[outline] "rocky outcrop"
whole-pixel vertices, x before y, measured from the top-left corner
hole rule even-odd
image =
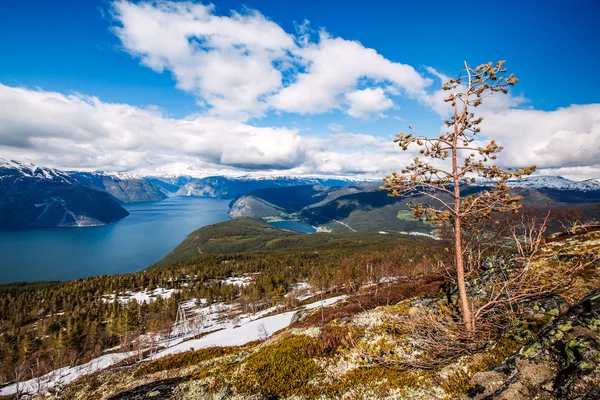
[[[474,386],[469,392],[468,398],[479,400],[487,400],[566,399],[600,399],[600,289],[597,289],[578,303],[572,306],[541,331],[538,336],[492,371],[480,372],[474,375],[471,382]]]

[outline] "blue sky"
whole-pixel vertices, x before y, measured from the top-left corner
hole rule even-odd
[[[439,131],[443,112],[424,97],[433,96],[441,84],[428,67],[446,76],[456,76],[465,60],[475,64],[503,59],[520,80],[506,104],[491,107],[489,132],[497,135],[514,154],[505,158],[505,164],[541,163],[542,173],[557,173],[577,178],[600,176],[600,168],[591,151],[600,147],[598,112],[600,77],[596,70],[600,57],[596,50],[600,32],[596,18],[600,11],[597,1],[510,1],[479,4],[470,12],[457,3],[404,1],[215,1],[202,18],[194,18],[191,8],[180,2],[43,1],[3,1],[0,7],[0,80],[3,90],[0,114],[0,154],[61,168],[110,169],[147,173],[186,172],[199,174],[222,173],[363,174],[382,175],[400,166],[407,158],[385,144],[409,123],[426,133]],[[175,52],[168,48],[181,38],[202,43],[207,38],[178,31],[182,21],[193,21],[195,31],[215,23],[210,34],[227,38],[207,51]],[[271,30],[260,40],[271,45],[241,43],[252,53],[244,62],[233,60],[231,51],[253,33],[244,29],[262,29],[259,25]],[[342,71],[355,62],[357,67],[345,73],[354,76],[327,89],[327,77],[316,78],[316,68]],[[148,25],[163,17],[169,23],[157,40]],[[340,58],[326,57],[338,51],[348,51],[348,62],[336,66]],[[195,68],[212,56],[227,61]],[[293,68],[262,68],[269,63],[293,64]],[[307,85],[298,79],[304,72],[315,76]],[[237,92],[242,87],[253,92],[230,97],[222,94]],[[409,67],[417,74],[402,75],[399,65]],[[199,126],[181,128],[182,121],[194,120]],[[575,138],[567,148],[558,144],[570,137]],[[328,90],[331,98],[312,102]],[[378,60],[360,56],[376,51]],[[32,124],[31,115],[39,115],[40,125]],[[122,116],[139,113],[134,121]],[[60,116],[61,124],[46,123]],[[350,49],[348,44],[358,42],[360,48]],[[234,151],[223,147],[235,141]],[[299,27],[308,19],[308,31]],[[237,20],[230,10],[243,14]],[[521,148],[524,143],[530,150],[527,155]],[[326,30],[328,41],[318,35]],[[297,90],[285,90],[296,82]],[[169,141],[178,141],[181,148],[172,145]]]

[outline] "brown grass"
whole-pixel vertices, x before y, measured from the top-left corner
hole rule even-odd
[[[438,294],[441,287],[445,280],[443,274],[432,274],[430,275],[406,281],[396,282],[392,283],[387,286],[379,288],[377,295],[370,293],[360,294],[349,298],[349,301],[338,306],[329,307],[325,307],[322,316],[321,311],[309,314],[303,321],[294,322],[291,326],[293,328],[307,328],[307,327],[324,325],[336,319],[347,319],[352,316],[361,312],[373,309],[380,306],[390,304],[395,304],[408,298],[424,296],[433,296]]]

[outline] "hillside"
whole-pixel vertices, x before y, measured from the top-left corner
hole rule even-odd
[[[239,196],[247,194],[255,190],[274,188],[291,187],[305,185],[336,186],[340,186],[347,185],[353,181],[349,180],[321,178],[301,177],[236,177],[212,176],[203,178],[191,179],[178,189],[176,193],[177,196],[188,196],[209,197],[227,199],[233,199]]]
[[[424,197],[398,198],[389,197],[386,192],[379,190],[376,184],[362,184],[339,187],[309,186],[300,186],[285,188],[268,188],[254,191],[247,195],[241,196],[231,203],[229,215],[233,217],[255,217],[269,220],[278,219],[297,221],[339,232],[357,231],[362,232],[407,232],[432,233],[432,225],[414,219],[406,202],[429,203],[430,199]],[[600,200],[600,190],[596,190],[597,184],[583,184],[567,180],[563,178],[532,179],[512,184],[511,194],[523,196],[523,206],[545,208],[549,207],[557,212],[578,210],[582,220],[592,220],[598,216],[597,204]],[[466,195],[487,189],[486,185],[473,185],[463,190]],[[443,200],[447,195],[441,194]]]
[[[91,186],[105,191],[124,203],[132,203],[158,201],[165,199],[168,196],[162,191],[160,187],[155,186],[148,178],[124,174],[97,172],[87,173],[89,172],[74,172],[70,171],[68,175],[82,184]]]
[[[257,190],[232,202],[229,214],[233,217],[269,217],[297,221],[339,232],[381,232],[432,232],[429,224],[414,220],[404,200],[389,197],[375,185],[366,185],[362,184],[339,187],[309,186],[299,186],[291,188],[276,188]]]
[[[252,331],[240,336],[236,328],[243,321],[254,321],[285,310],[290,311],[308,302],[314,305],[320,292],[323,297],[331,296],[331,287],[341,288],[350,281],[357,289],[376,275],[384,284],[383,270],[392,273],[396,265],[408,269],[401,274],[409,275],[421,270],[424,261],[442,254],[438,241],[403,235],[355,234],[304,234],[280,230],[259,221],[241,219],[214,225],[195,232],[187,242],[190,246],[181,246],[171,259],[167,258],[161,267],[123,275],[101,276],[62,282],[17,283],[0,285],[0,396],[6,393],[1,385],[8,384],[9,390],[19,390],[10,383],[43,376],[64,384],[77,377],[131,358],[134,349],[161,346],[167,341],[170,349],[182,342],[179,348],[190,349],[183,341],[199,335],[228,328],[237,339],[256,337],[258,321]],[[178,306],[184,304],[191,319],[186,333],[173,328]],[[282,321],[276,317],[269,330],[283,328]],[[386,269],[364,267],[376,263],[386,262]],[[197,246],[208,248],[212,253],[199,254]]]
[[[210,319],[208,331],[169,346],[158,346],[145,361],[137,362],[136,352],[107,354],[107,366],[120,362],[117,368],[93,367],[94,363],[83,364],[90,372],[68,368],[62,378],[69,385],[60,389],[60,397],[71,399],[203,399],[240,400],[273,399],[331,399],[484,400],[577,400],[598,398],[600,333],[600,226],[548,238],[535,260],[533,275],[543,274],[545,278],[561,279],[565,276],[554,276],[557,262],[584,263],[567,290],[527,299],[515,315],[500,314],[509,324],[497,333],[487,331],[484,345],[456,338],[453,299],[454,286],[440,272],[424,269],[414,270],[408,258],[398,258],[405,248],[389,258],[383,257],[374,263],[378,267],[393,259],[397,268],[384,280],[366,281],[359,291],[331,289],[322,301],[307,300],[288,307],[270,307],[263,312],[234,314],[230,322],[220,322],[231,309]],[[485,300],[485,294],[499,278],[503,283],[518,259],[508,255],[487,260],[483,280],[468,280],[468,287],[473,298]],[[288,291],[288,298],[311,299],[304,294]],[[213,310],[209,305],[200,307],[205,319]],[[0,390],[0,394],[8,393],[16,387],[12,385]],[[35,381],[27,381],[22,386],[34,388]]]
[[[410,239],[403,235],[374,235],[366,233],[324,233],[306,234],[278,229],[260,220],[251,218],[238,218],[201,228],[193,232],[171,252],[153,267],[164,267],[188,260],[192,260],[202,255],[215,254],[229,254],[254,252],[291,251],[295,250],[302,251],[335,251],[339,249],[359,248],[371,245],[393,244],[409,241],[417,242],[417,239]]]
[[[61,171],[37,167],[29,164],[0,160],[0,228],[93,226],[102,225],[114,222],[130,214],[123,208],[115,198],[106,192],[82,184]]]

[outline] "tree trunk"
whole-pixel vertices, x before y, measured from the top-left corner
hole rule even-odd
[[[457,150],[457,145],[460,131],[459,128],[459,118],[455,101],[454,106],[454,135],[452,149],[452,163],[454,198],[454,233],[455,255],[459,301],[462,313],[465,329],[470,333],[474,328],[472,319],[472,315],[466,290],[465,279],[464,259],[462,245],[461,213],[460,209],[461,201],[460,185],[458,169]],[[465,102],[460,120],[465,120],[467,113],[467,103]]]
[[[454,243],[455,241],[455,255],[459,300],[463,318],[463,322],[467,331],[472,331],[474,327],[472,319],[472,315],[466,290],[465,280],[464,259],[462,253],[462,239],[460,221],[460,216],[455,216]]]

